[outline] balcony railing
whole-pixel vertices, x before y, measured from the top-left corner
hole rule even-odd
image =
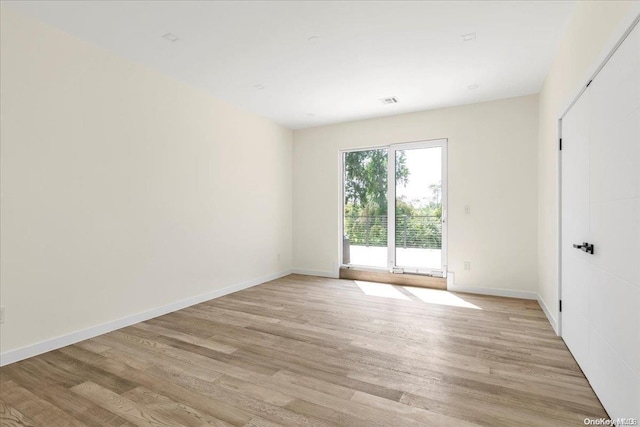
[[[397,248],[409,248],[440,249],[442,245],[442,224],[440,216],[415,215],[397,215],[395,222],[396,237],[395,242]],[[345,217],[345,233],[351,245],[372,246],[387,246],[387,216],[382,214],[377,216],[367,216]]]

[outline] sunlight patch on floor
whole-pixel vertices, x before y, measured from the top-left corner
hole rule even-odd
[[[447,291],[434,289],[410,287],[405,287],[403,288],[421,300],[427,303],[451,306],[475,309],[481,310],[481,308]]]
[[[411,299],[405,295],[393,286],[388,284],[377,283],[362,281],[355,280],[356,285],[363,291],[366,295],[398,299],[407,300]]]

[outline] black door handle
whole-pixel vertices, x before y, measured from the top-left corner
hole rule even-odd
[[[594,245],[584,241],[582,245],[577,244],[573,244],[573,247],[579,249],[580,249],[585,252],[592,254],[594,253]]]

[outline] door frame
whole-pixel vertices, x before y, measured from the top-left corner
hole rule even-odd
[[[442,138],[363,147],[339,149],[339,183],[340,187],[339,194],[339,214],[338,253],[339,259],[338,264],[339,268],[353,268],[368,271],[382,271],[403,274],[420,274],[447,278],[448,209],[448,138]],[[407,272],[401,271],[395,267],[395,198],[396,194],[395,181],[395,151],[400,150],[426,148],[434,148],[441,147],[441,177],[442,199],[442,236],[441,251],[442,261],[441,270],[418,270],[414,272]],[[382,268],[349,264],[345,266],[343,259],[344,213],[344,186],[345,182],[344,165],[344,153],[374,150],[386,149],[388,157],[387,172],[387,201],[388,205],[387,218],[388,225],[387,232],[387,268]]]
[[[635,16],[631,15],[628,22],[620,27],[622,29],[613,37],[609,43],[610,48],[601,50],[603,53],[598,57],[586,74],[587,78],[582,80],[587,82],[580,85],[576,90],[572,92],[577,94],[570,98],[562,112],[557,120],[557,135],[558,147],[556,160],[557,164],[557,228],[558,232],[557,239],[557,261],[558,265],[557,274],[557,296],[559,303],[556,310],[557,318],[555,329],[558,336],[562,336],[562,313],[560,307],[560,302],[562,298],[562,151],[561,147],[562,141],[562,120],[611,58],[640,21],[640,12]]]

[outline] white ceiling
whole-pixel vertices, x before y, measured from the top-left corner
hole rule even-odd
[[[575,2],[553,1],[363,2],[270,1],[202,2],[158,1],[28,1],[24,2],[4,2],[53,26],[140,63],[291,128],[299,128],[537,93],[541,87]],[[398,104],[384,105],[378,99],[392,96],[398,97]],[[461,35],[476,32],[476,41],[463,42]],[[172,32],[180,39],[172,43],[161,36]],[[320,37],[320,43],[308,42],[311,37]]]

